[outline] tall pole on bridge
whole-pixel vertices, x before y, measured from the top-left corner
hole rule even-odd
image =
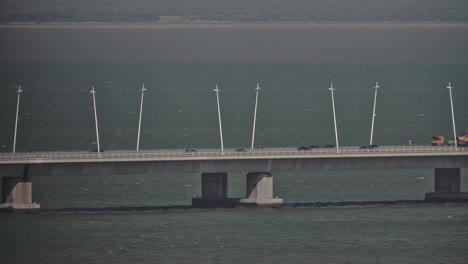
[[[95,94],[98,93],[94,90],[94,86],[92,86],[92,90],[89,92],[92,93],[93,101],[94,110],[95,122],[96,129],[97,147],[98,157],[101,157],[100,152],[100,145],[99,138],[98,125],[97,114],[95,98]]]
[[[333,110],[334,124],[335,129],[336,145],[337,152],[339,153],[339,146],[337,130],[336,116],[334,100],[334,89],[332,84],[331,82],[331,87],[328,89],[331,91],[332,103]]]
[[[219,125],[220,134],[221,148],[222,153],[224,153],[223,138],[222,128],[221,119],[220,108],[219,95],[219,91],[218,86],[216,83],[216,88],[213,90],[216,92],[217,104],[218,113]]]
[[[453,86],[452,88],[450,81],[447,87],[449,90],[450,97],[451,109],[452,117],[453,129],[454,139],[455,149],[458,150],[457,139],[456,134],[455,119],[453,105],[452,92]]]
[[[378,82],[376,82],[376,85],[372,88],[375,88],[375,90],[374,104],[373,108],[372,123],[371,127],[370,144],[368,145],[372,145],[373,141],[373,137],[374,123],[375,118],[376,114],[375,115],[376,107],[377,91],[380,86],[379,87]]]
[[[259,85],[259,83],[257,83],[257,87],[255,88],[256,92],[255,108],[254,112],[253,127],[252,140],[251,149],[254,149],[255,130],[256,126],[256,120],[257,110],[258,100],[259,90],[262,88]]]
[[[144,91],[146,91],[147,90],[143,84],[141,91],[141,102],[140,111],[139,120],[138,131],[137,142],[136,151],[139,151],[140,133],[141,129],[142,111],[143,107]]]
[[[17,133],[18,117],[19,111],[20,97],[20,93],[24,91],[21,90],[21,86],[13,86],[18,88],[17,94],[18,92],[17,103],[16,115],[15,124],[14,136],[13,147],[13,153],[15,153],[16,149],[16,141]]]

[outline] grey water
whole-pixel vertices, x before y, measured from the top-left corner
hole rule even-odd
[[[467,100],[468,96],[468,26],[389,26],[325,27],[276,28],[272,27],[185,28],[1,27],[0,51],[0,152],[11,152],[17,95],[12,85],[22,85],[17,151],[88,151],[96,148],[92,103],[90,87],[95,86],[102,149],[110,150],[135,149],[141,86],[146,86],[140,149],[218,148],[219,140],[214,85],[219,84],[225,143],[228,148],[248,147],[250,143],[256,82],[262,86],[259,101],[256,142],[258,147],[287,147],[334,144],[334,133],[329,86],[334,85],[340,145],[357,146],[368,144],[375,82],[382,86],[378,95],[374,142],[380,145],[406,145],[410,138],[414,145],[429,145],[431,135],[442,135],[450,139],[453,133],[447,84],[454,86],[454,109],[458,133],[468,130]],[[266,209],[164,210],[80,213],[0,214],[0,253],[3,263],[77,263],[85,261],[91,263],[282,263],[299,262],[330,263],[465,263],[468,258],[468,204],[433,204],[403,203],[392,205]],[[33,199],[47,209],[189,205],[191,198],[201,195],[200,174],[168,174],[88,177],[33,177]],[[433,170],[393,170],[389,171],[347,171],[274,174],[274,194],[289,203],[360,201],[422,200],[426,192],[433,191]],[[229,197],[245,197],[245,174],[229,174]],[[467,170],[462,170],[462,191],[468,190]]]

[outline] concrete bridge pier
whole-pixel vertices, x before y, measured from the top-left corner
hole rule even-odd
[[[29,164],[26,164],[24,168],[22,177],[6,177],[2,178],[2,204],[0,204],[0,209],[25,210],[35,210],[40,208],[40,205],[32,202],[32,184],[31,180],[28,176],[29,168]]]
[[[235,207],[239,199],[230,199],[227,197],[228,193],[227,182],[227,173],[222,172],[218,173],[202,173],[202,198],[192,198],[192,207],[201,208],[231,207]]]
[[[461,192],[460,185],[460,178],[461,172],[460,168],[435,168],[434,186],[435,192],[426,193],[425,198],[426,201],[438,201],[442,202],[459,201],[468,201],[468,193],[464,192]]]
[[[273,178],[271,173],[267,172],[251,172],[247,174],[247,183],[246,181],[247,189],[247,199],[240,199],[239,203],[242,206],[267,207],[281,207],[283,203],[283,199],[273,198]]]

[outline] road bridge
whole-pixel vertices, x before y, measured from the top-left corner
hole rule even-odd
[[[32,203],[31,191],[32,187],[31,179],[35,176],[46,176],[57,177],[64,176],[138,174],[178,173],[202,173],[202,197],[193,199],[192,204],[197,207],[214,206],[233,206],[237,204],[268,206],[281,206],[282,199],[273,198],[273,173],[278,172],[313,171],[393,169],[435,169],[435,191],[426,194],[426,200],[468,200],[468,193],[462,193],[460,189],[460,168],[468,168],[468,148],[456,148],[449,146],[393,146],[362,149],[358,147],[330,148],[313,148],[304,151],[293,148],[235,149],[227,149],[223,151],[215,149],[161,150],[90,152],[50,152],[0,153],[0,177],[2,177],[2,195],[3,207],[13,207],[19,209],[39,208],[38,204]],[[227,197],[227,175],[234,172],[247,173],[247,194],[245,199],[233,199]]]

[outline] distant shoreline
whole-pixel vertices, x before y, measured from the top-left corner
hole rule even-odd
[[[302,22],[289,22],[273,23],[253,22],[249,23],[241,22],[205,22],[183,23],[145,23],[117,22],[113,23],[93,22],[58,22],[36,23],[26,23],[18,22],[16,23],[0,24],[0,28],[51,29],[58,29],[62,28],[67,29],[83,29],[87,28],[92,29],[125,29],[166,28],[170,29],[185,28],[260,28],[452,28],[456,27],[463,28],[468,28],[468,22],[382,22],[333,22],[329,23],[323,22],[312,22],[308,23]]]

